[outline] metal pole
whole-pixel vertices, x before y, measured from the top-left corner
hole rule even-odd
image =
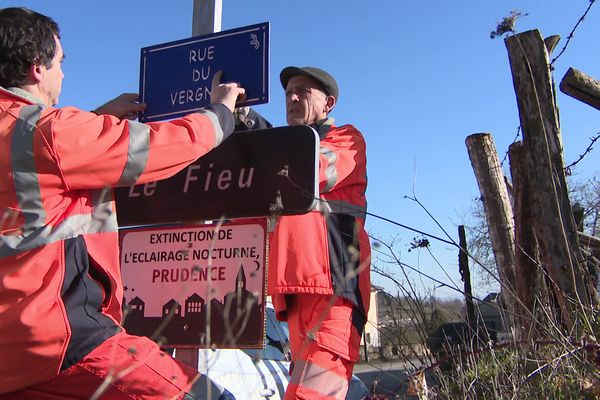
[[[363,331],[363,340],[364,346],[365,362],[369,363],[368,348],[366,338],[366,333],[367,332]]]
[[[222,0],[193,0],[192,36],[197,36],[221,31],[222,5]],[[177,348],[175,357],[197,370],[199,358],[198,349],[181,348]]]
[[[193,13],[192,32],[192,36],[196,36],[201,35],[218,32],[221,30],[222,11],[222,0],[193,0]]]

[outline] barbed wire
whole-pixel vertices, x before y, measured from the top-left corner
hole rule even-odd
[[[517,129],[517,132],[514,138],[511,143],[511,145],[517,142],[517,140],[521,134],[521,126],[519,125]],[[500,164],[501,168],[503,167],[506,160],[509,154],[509,150],[508,149],[505,153],[503,158]],[[510,145],[509,146],[510,148]]]
[[[477,302],[484,303],[484,300],[477,297],[471,294],[468,294],[459,288],[450,284],[444,282],[431,276],[417,268],[396,259],[393,262],[397,263],[400,267],[405,268],[416,273],[421,276],[425,277],[438,285],[438,287],[444,287],[458,293],[462,296],[468,297]],[[383,255],[387,257],[393,257],[393,256],[382,251],[378,248],[374,248],[373,251]],[[384,273],[377,268],[372,270],[375,273],[386,278],[390,278]],[[379,241],[378,239],[373,237],[374,236],[369,235],[370,238]]]
[[[591,138],[591,142],[583,154],[580,155],[578,159],[565,167],[564,166],[565,174],[567,175],[571,175],[571,168],[575,166],[581,161],[590,153],[593,148],[594,143],[599,139],[600,139],[600,132],[598,132],[595,137]]]
[[[563,55],[574,36],[575,32],[579,26],[585,19],[591,9],[591,7],[595,4],[596,0],[589,0],[590,3],[571,31],[567,38],[566,42],[557,56],[553,58],[549,65],[551,70],[555,69],[554,68],[554,63]],[[580,155],[578,159],[564,168],[565,174],[567,175],[571,175],[571,169],[584,159],[586,155],[590,153],[594,144],[600,137],[600,131],[595,137],[591,139],[591,142],[587,149]]]
[[[400,223],[391,219],[369,212],[365,214],[374,218],[379,219],[383,221],[391,224],[422,235],[430,238],[453,246],[457,246],[458,245],[454,242],[441,238],[437,236]]]
[[[574,34],[579,25],[585,20],[585,18],[596,1],[597,0],[590,0],[590,4],[589,5],[572,30],[568,36],[565,44],[559,53],[550,63],[550,67],[552,68],[554,64],[562,55],[566,50],[570,42],[574,36]]]
[[[440,237],[415,228],[409,226],[398,222],[386,217],[380,215],[365,211],[365,216],[370,216],[377,219],[387,222],[391,224],[405,229],[419,234],[444,243],[457,247],[459,247],[455,241],[448,240]],[[282,171],[280,175],[286,178],[288,182],[299,190],[301,194],[319,202],[324,200],[317,196],[316,196],[311,192],[309,192],[293,181],[287,172]],[[406,196],[404,197],[411,198]]]
[[[479,303],[485,303],[485,299],[481,299],[471,293],[467,293],[459,287],[450,279],[454,285],[452,285],[435,278],[419,269],[399,260],[394,254],[389,254],[380,250],[377,246],[371,250],[392,259],[392,262],[403,268],[405,268],[435,283],[440,287],[444,287],[458,293],[463,296]],[[507,309],[503,310],[506,314],[529,321],[534,321],[535,317],[532,315],[527,315]],[[513,289],[501,284],[503,292],[519,302],[521,306],[525,306],[519,300]],[[372,271],[377,274],[388,279],[390,278],[389,274],[386,275],[383,271],[375,267]],[[369,234],[370,238],[383,244],[391,251],[390,246],[382,242],[378,239]],[[467,252],[468,256],[472,258],[472,256]],[[487,272],[491,274],[488,270]]]
[[[417,202],[425,211],[439,226],[449,239],[445,239],[440,237],[395,221],[390,219],[370,212],[364,211],[365,216],[369,216],[376,218],[394,225],[422,235],[454,247],[465,252],[465,254],[500,284],[504,291],[515,298],[517,297],[514,291],[514,288],[505,286],[496,275],[471,254],[467,249],[462,249],[460,245],[454,241],[450,235],[446,232],[444,230],[439,223],[417,199],[406,196],[405,197]],[[318,201],[322,201],[321,197],[317,197],[302,188],[293,181],[287,173],[282,174],[288,181],[288,182],[300,190],[302,194]],[[464,294],[460,289],[455,288],[428,275],[424,274],[418,270],[406,265],[410,269],[427,278],[432,280],[440,285],[447,287]],[[382,240],[376,239],[378,243],[386,244]],[[398,262],[401,266],[405,265],[398,260]]]

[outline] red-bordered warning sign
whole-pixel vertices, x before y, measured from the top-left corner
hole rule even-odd
[[[218,347],[223,348],[262,347],[264,330],[265,277],[266,247],[266,219],[252,219],[213,225],[179,225],[175,227],[125,229],[120,232],[121,256],[121,269],[125,288],[124,299],[126,309],[124,326],[130,333],[147,336],[173,347]]]

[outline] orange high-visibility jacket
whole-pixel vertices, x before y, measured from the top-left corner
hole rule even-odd
[[[218,104],[177,120],[146,124],[82,111],[72,107],[60,108],[44,107],[32,96],[20,89],[0,89],[0,395],[49,379],[78,361],[105,340],[121,330],[123,288],[119,266],[117,222],[111,188],[159,180],[171,176],[218,145],[234,128],[232,113],[223,105]]]
[[[269,251],[268,290],[280,319],[286,319],[283,295],[305,293],[342,296],[353,303],[366,319],[370,296],[370,243],[364,228],[366,213],[365,191],[367,186],[365,141],[360,132],[351,125],[333,127],[333,119],[330,118],[318,127],[320,140],[319,177],[320,198],[316,208],[307,214],[295,216],[285,216],[278,218],[271,240]]]

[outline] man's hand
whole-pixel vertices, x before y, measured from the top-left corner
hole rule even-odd
[[[133,119],[137,118],[139,112],[146,110],[146,104],[142,103],[138,103],[138,94],[134,93],[124,93],[94,110],[93,112],[99,115],[104,114],[112,115],[120,119]]]
[[[221,103],[228,107],[233,113],[238,96],[242,100],[245,96],[245,89],[240,87],[238,83],[219,83],[222,75],[222,70],[215,73],[212,81],[211,96],[211,103]]]

